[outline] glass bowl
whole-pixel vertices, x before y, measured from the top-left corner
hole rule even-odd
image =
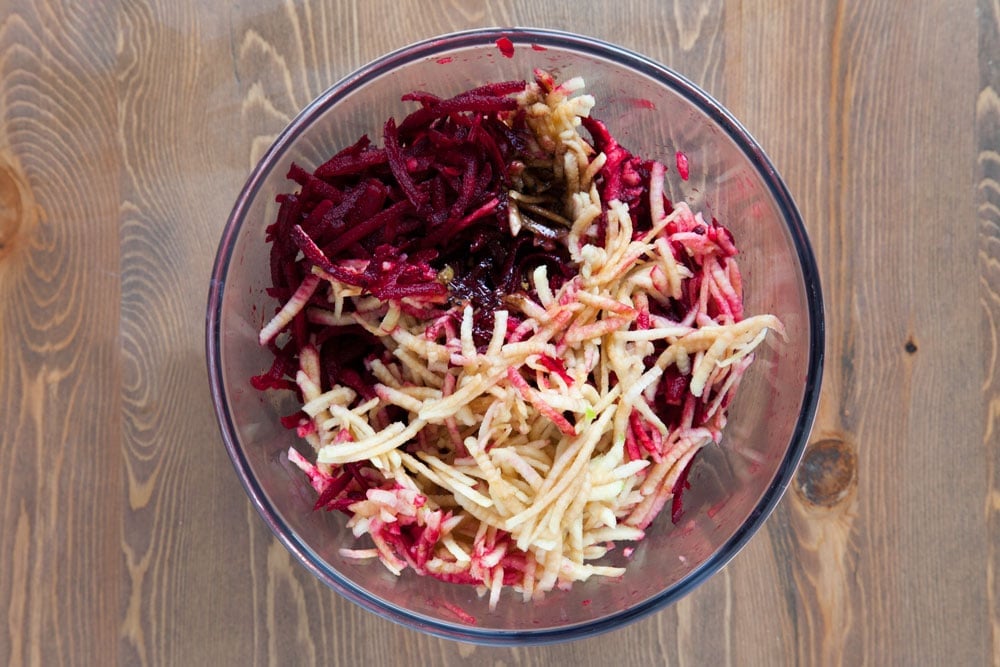
[[[462,32],[424,41],[380,58],[340,81],[305,108],[276,140],[250,176],[223,231],[211,280],[207,314],[207,353],[211,391],[225,445],[251,502],[277,537],[311,573],[346,598],[383,617],[438,636],[486,644],[546,643],[588,636],[622,626],[676,601],[723,567],[761,526],[791,479],[811,429],[820,387],[823,346],[823,312],[817,269],[800,216],[785,185],[758,144],[728,112],[694,84],[656,62],[613,45],[562,32],[519,28]],[[284,178],[291,161],[313,168],[364,133],[379,138],[386,117],[402,118],[413,106],[399,98],[415,88],[446,97],[490,81],[530,78],[536,66],[551,71],[563,80],[580,74],[598,103],[591,114],[605,121],[620,142],[634,153],[669,164],[667,193],[672,201],[684,200],[730,227],[740,247],[747,313],[775,313],[783,322],[789,338],[783,343],[773,335],[762,345],[733,405],[721,445],[703,448],[691,470],[682,519],[674,526],[667,511],[656,520],[631,556],[627,572],[620,580],[597,577],[529,603],[505,592],[494,612],[473,587],[444,583],[406,571],[396,578],[376,560],[356,561],[338,555],[341,546],[358,546],[339,513],[313,512],[314,492],[285,454],[298,438],[279,423],[279,416],[292,412],[291,397],[258,393],[248,380],[269,367],[268,352],[257,345],[257,331],[276,305],[264,292],[269,276],[264,229],[276,216],[275,195],[295,188]],[[677,150],[689,157],[690,178],[682,181],[673,166]],[[621,560],[620,548],[607,557]]]

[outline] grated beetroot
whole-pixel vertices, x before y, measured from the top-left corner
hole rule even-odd
[[[671,520],[673,524],[677,524],[681,519],[683,515],[683,498],[684,492],[690,488],[689,475],[694,462],[697,457],[693,456],[677,478],[671,491],[672,495],[671,504]]]
[[[398,124],[390,118],[383,127],[384,147],[374,147],[367,135],[343,149],[311,172],[293,163],[287,177],[301,188],[298,192],[279,195],[277,220],[266,229],[266,240],[271,244],[269,296],[286,302],[312,270],[318,270],[344,284],[361,287],[382,300],[400,302],[404,309],[424,308],[431,315],[450,303],[469,301],[474,307],[474,338],[478,346],[486,345],[493,328],[494,312],[537,266],[549,265],[554,288],[573,273],[564,247],[553,242],[556,232],[540,224],[527,227],[512,239],[507,224],[507,194],[513,174],[519,173],[530,134],[523,123],[508,124],[500,116],[518,107],[511,95],[525,89],[525,81],[494,82],[445,99],[419,90],[403,97],[421,106]],[[332,335],[326,326],[298,313],[286,328],[292,334],[272,350],[276,360],[269,371],[251,379],[257,390],[294,388],[297,352],[310,335],[318,337],[321,359],[335,359],[326,349],[341,349],[346,340],[358,337],[360,326]],[[368,345],[356,353],[351,366],[324,361],[321,389],[343,384],[369,397],[374,380],[359,360],[382,352],[374,337],[361,337]],[[447,286],[438,274],[448,268],[454,276]]]
[[[507,58],[512,58],[514,54],[514,46],[511,40],[507,36],[503,36],[496,40],[496,45],[503,56]]]

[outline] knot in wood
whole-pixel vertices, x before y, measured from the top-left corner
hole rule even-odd
[[[14,240],[21,228],[25,210],[22,194],[16,176],[7,165],[0,164],[0,260],[8,254],[14,245]]]
[[[847,443],[836,439],[827,439],[809,444],[796,475],[796,488],[800,496],[810,504],[823,507],[833,507],[846,498],[856,479],[857,457],[853,447]]]

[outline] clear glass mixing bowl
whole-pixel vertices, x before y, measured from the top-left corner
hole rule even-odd
[[[250,176],[224,230],[211,280],[207,314],[207,354],[212,394],[225,445],[252,503],[277,537],[309,571],[348,599],[386,618],[442,637],[489,644],[540,643],[573,639],[613,629],[674,602],[720,569],[760,527],[788,485],[809,436],[820,388],[823,346],[822,300],[816,266],[800,216],[782,180],[756,142],[726,110],[691,82],[645,57],[590,38],[546,30],[510,29],[463,32],[425,41],[382,57],[342,80],[305,108],[279,137]],[[684,182],[671,167],[667,194],[715,217],[732,230],[739,246],[748,313],[774,313],[785,323],[787,343],[772,335],[761,349],[732,406],[722,445],[704,448],[692,470],[683,519],[674,526],[667,511],[652,525],[630,559],[627,574],[618,581],[597,577],[526,605],[517,595],[505,595],[494,613],[472,587],[444,583],[407,572],[396,578],[375,560],[357,561],[340,557],[337,548],[355,545],[340,513],[312,512],[315,496],[306,479],[286,458],[296,434],[282,427],[278,416],[292,412],[291,396],[263,395],[250,387],[249,378],[269,367],[268,352],[257,345],[257,331],[276,305],[264,292],[269,276],[264,229],[276,216],[275,194],[295,189],[284,177],[292,161],[312,168],[364,133],[379,138],[386,117],[402,118],[413,106],[399,101],[402,94],[419,88],[446,97],[490,81],[529,78],[537,66],[565,78],[581,75],[598,104],[591,114],[605,121],[620,142],[636,154],[672,165],[677,150],[689,156],[690,178]],[[496,44],[502,36],[512,41],[514,55],[508,58]],[[474,625],[461,621],[455,607],[475,618]],[[607,557],[613,563],[623,558],[620,548]]]

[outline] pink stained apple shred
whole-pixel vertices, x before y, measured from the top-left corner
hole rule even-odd
[[[690,169],[689,160],[686,154],[682,151],[677,151],[675,157],[675,162],[678,173],[682,180],[687,181],[690,176]]]

